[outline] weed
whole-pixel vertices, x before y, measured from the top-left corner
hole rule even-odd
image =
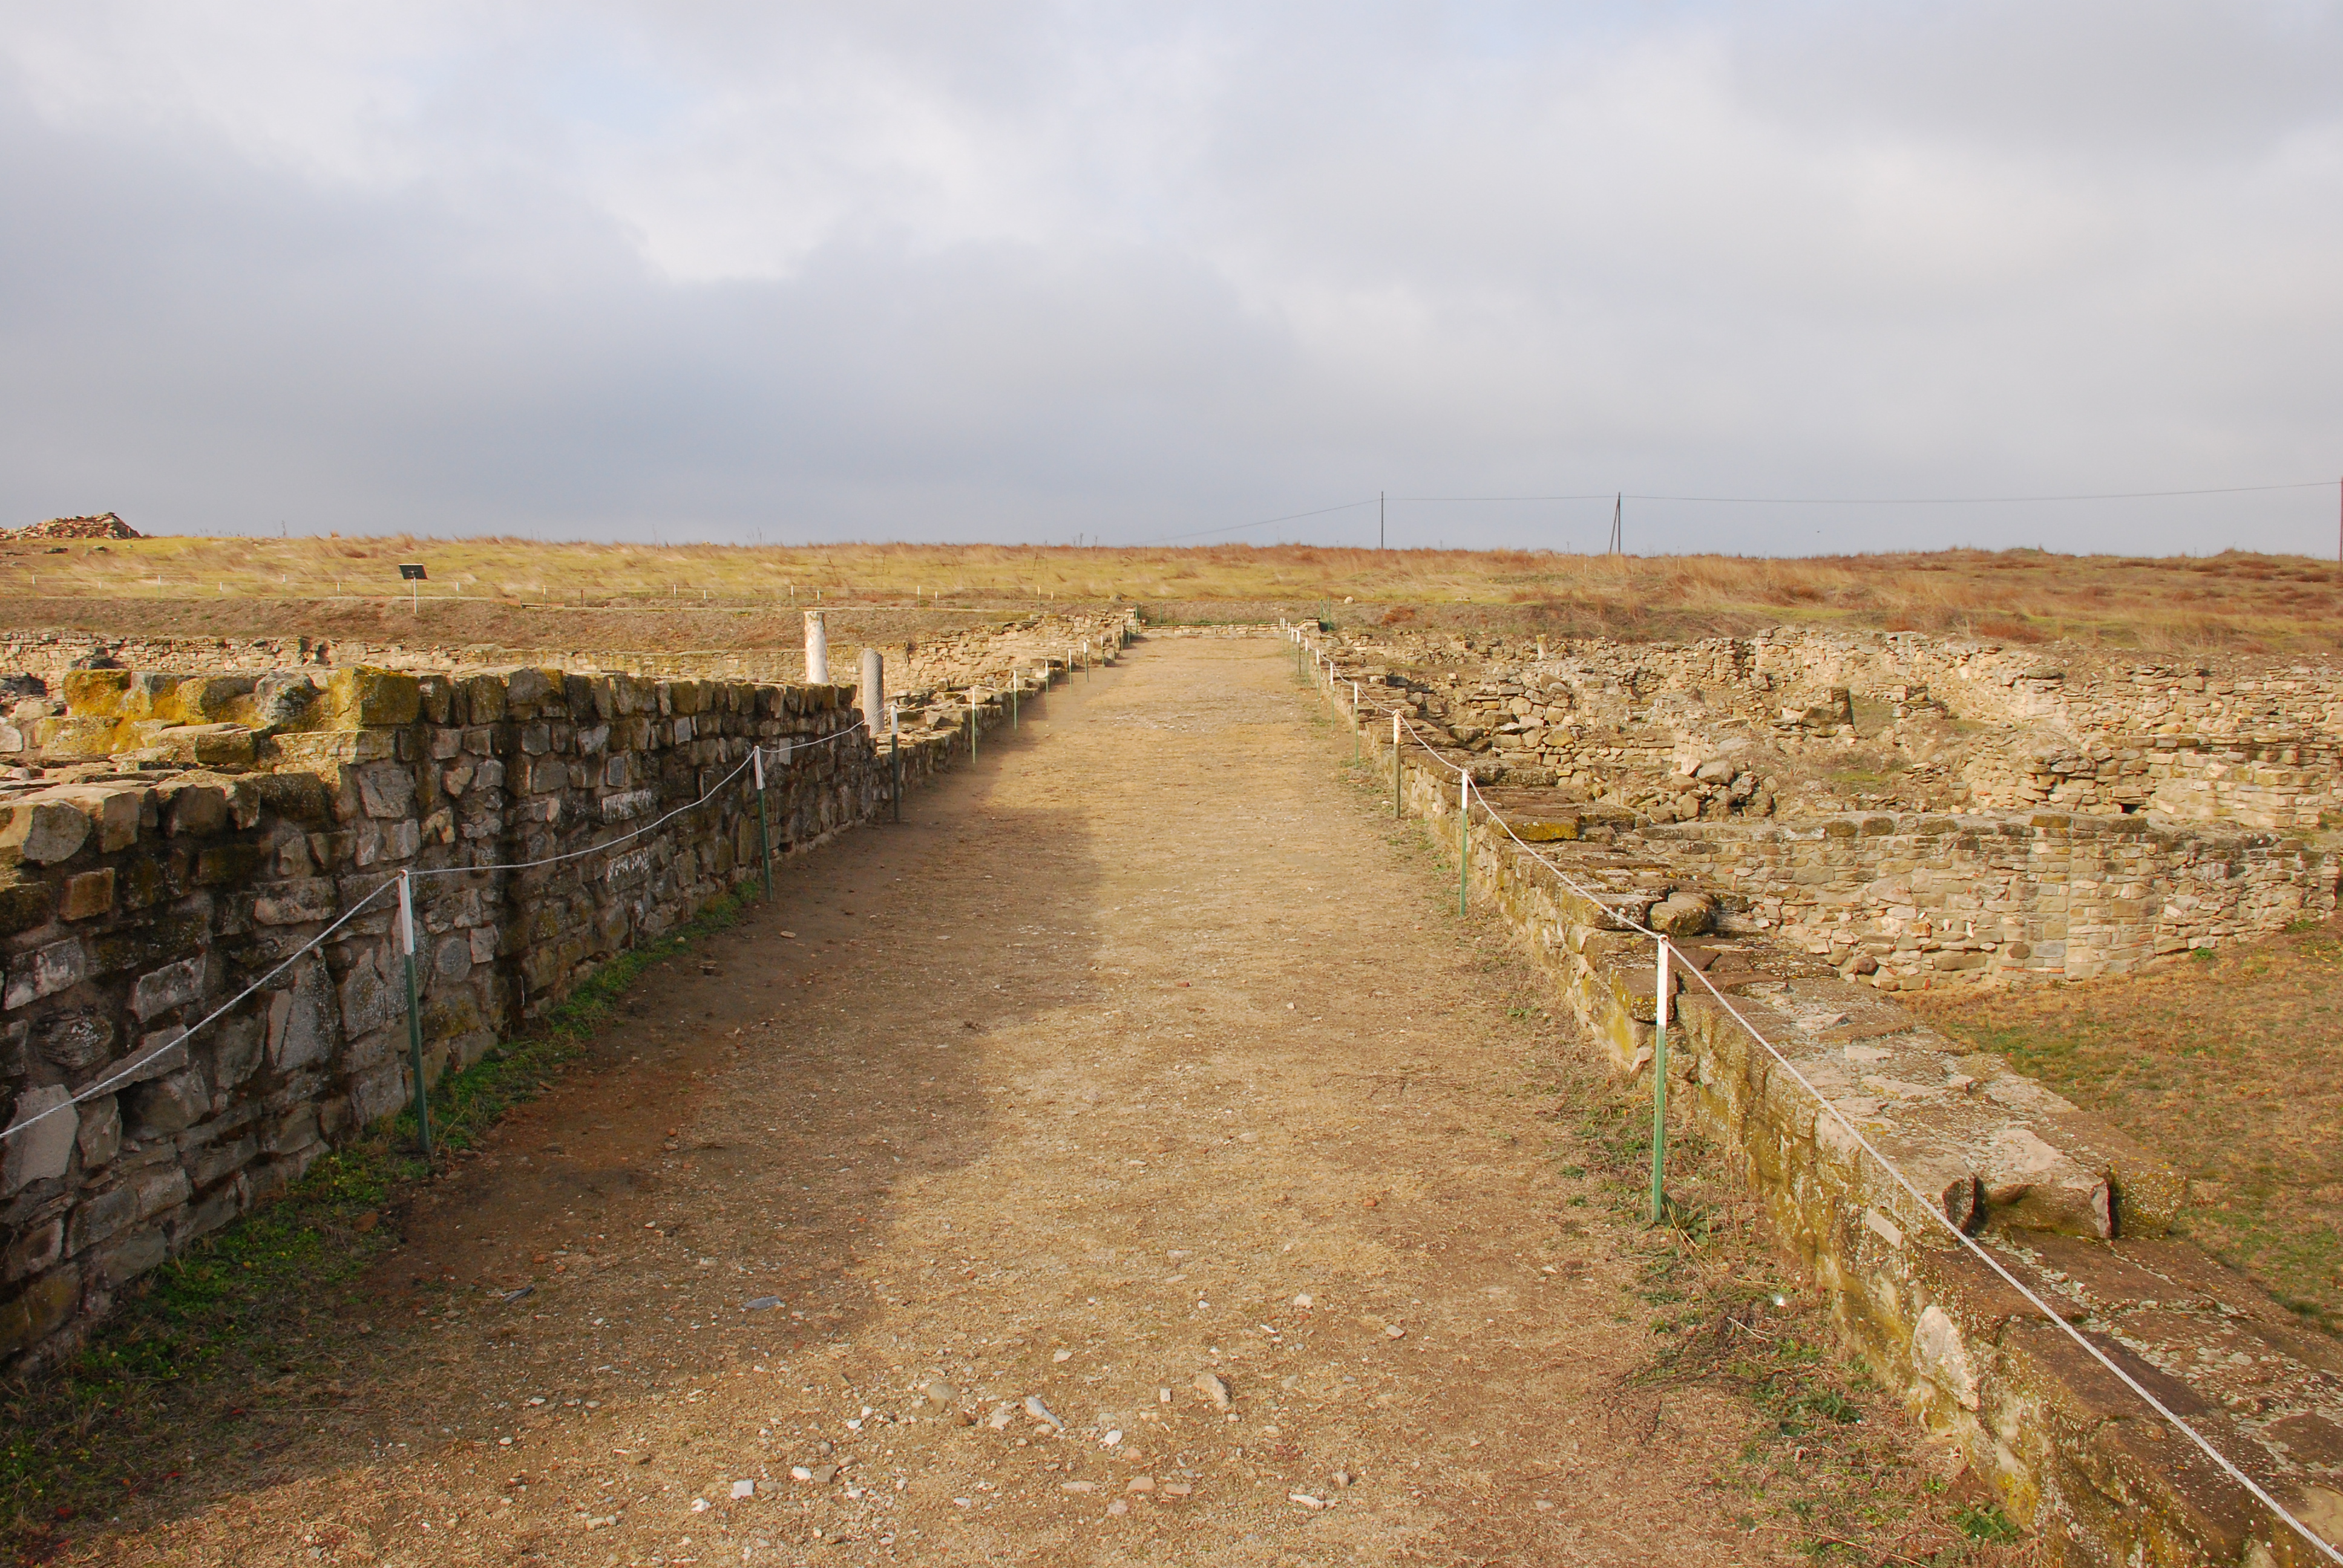
[[[1953,1519],[1954,1525],[1970,1540],[1991,1544],[2012,1543],[2021,1539],[2022,1533],[1996,1503],[1986,1502],[1964,1505],[1955,1510]]]

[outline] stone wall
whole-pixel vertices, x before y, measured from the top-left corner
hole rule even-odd
[[[1716,1140],[1828,1299],[1845,1337],[1926,1426],[1956,1441],[2014,1516],[2045,1536],[2056,1561],[2092,1564],[2218,1563],[2264,1568],[2319,1559],[1957,1241],[1944,1221],[1975,1237],[2031,1290],[2328,1539],[2343,1543],[2343,1346],[2294,1322],[2246,1282],[2165,1232],[2186,1193],[2179,1177],[2111,1128],[1987,1056],[1968,1055],[1868,986],[1853,985],[1800,948],[1755,932],[1681,941],[1682,961],[1707,975],[1725,1000],[1675,979],[1669,1035],[1672,1118]],[[1616,1073],[1650,1077],[1658,1009],[1652,941],[1624,927],[1705,907],[1697,881],[1632,834],[1560,832],[1552,813],[1524,812],[1513,826],[1584,890],[1572,888],[1477,809],[1468,832],[1471,886],[1529,950]],[[1416,748],[1400,762],[1402,798],[1440,846],[1457,844],[1455,775]],[[1393,768],[1387,708],[1360,715],[1380,766]],[[1913,1182],[1909,1191],[1859,1146],[1852,1126]],[[1783,1053],[1777,1061],[1727,1010],[1728,1003]],[[1347,712],[1347,679],[1327,694]]]
[[[1525,648],[1414,634],[1322,638],[1336,662],[1337,696],[1405,712],[1416,733],[1485,786],[1518,793],[1558,833],[1627,841],[1723,896],[1749,929],[1776,931],[1878,989],[2091,977],[2335,912],[2343,852],[2343,682],[2323,668],[2208,670],[2130,662],[2067,670],[2024,652],[1906,634],[1783,633],[1682,645],[1572,644]]]
[[[2151,959],[2276,930],[2303,917],[2325,918],[2338,910],[2338,855],[2300,838],[2225,829],[2179,830],[2138,818],[2107,819],[2041,812],[2011,819],[1877,815],[1760,827],[1706,823],[1653,827],[1623,837],[1710,891],[1726,895],[1736,929],[1773,931],[1880,990],[1918,989],[1956,980],[2082,979],[2132,970]]]
[[[54,1111],[6,1141],[0,1169],[0,1364],[54,1359],[139,1274],[292,1181],[333,1144],[405,1106],[411,1096],[402,965],[393,931],[398,874],[414,873],[426,1081],[465,1063],[558,1002],[599,964],[682,923],[759,865],[757,798],[742,764],[753,745],[768,749],[767,805],[775,852],[803,849],[884,809],[896,759],[860,726],[851,688],[644,678],[528,668],[422,674],[360,668],[251,675],[82,670],[64,678],[65,710],[32,721],[41,776],[0,785],[0,1095],[10,1126]],[[966,755],[968,729],[1007,722],[1001,696],[983,691],[900,739],[907,785]]]

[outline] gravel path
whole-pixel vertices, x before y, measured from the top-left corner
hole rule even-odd
[[[373,1321],[320,1328],[367,1345],[367,1372],[281,1442],[72,1553],[103,1563],[978,1563],[1772,1562],[1785,1543],[1738,1530],[1705,1486],[1751,1432],[1753,1414],[1722,1392],[1628,1383],[1651,1353],[1631,1225],[1579,1175],[1553,1099],[1552,1030],[1492,928],[1455,918],[1453,884],[1371,786],[1344,777],[1351,748],[1267,641],[1172,638],[1139,645],[1121,668],[1050,696],[1016,737],[913,801],[905,825],[859,831],[788,865],[775,908],[653,972],[596,1054],[397,1222],[407,1241],[372,1288]]]

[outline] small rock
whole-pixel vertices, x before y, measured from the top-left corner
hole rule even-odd
[[[1203,1394],[1218,1410],[1226,1411],[1232,1407],[1232,1397],[1227,1384],[1216,1374],[1208,1371],[1198,1372],[1192,1381],[1193,1389]]]
[[[789,1473],[794,1480],[804,1482],[812,1482],[813,1473],[810,1468],[800,1465],[792,1467]]]
[[[1405,1331],[1402,1326],[1395,1324],[1386,1324],[1383,1332],[1387,1338],[1397,1339],[1404,1337]]]
[[[810,1467],[810,1478],[814,1483],[821,1485],[829,1484],[838,1473],[839,1466],[830,1462]]]
[[[1149,1475],[1139,1475],[1131,1478],[1127,1482],[1125,1489],[1126,1493],[1151,1493],[1155,1488],[1154,1478]]]
[[[1174,1497],[1186,1497],[1192,1493],[1192,1485],[1183,1482],[1164,1484],[1160,1490],[1161,1495]]]
[[[1120,1516],[1129,1513],[1129,1503],[1121,1498],[1118,1498],[1109,1504],[1107,1512],[1111,1515]]]
[[[1330,1505],[1325,1500],[1306,1493],[1295,1492],[1289,1493],[1288,1500],[1313,1512],[1322,1510]]]
[[[696,1513],[707,1511],[711,1505],[709,1500],[705,1497],[694,1498],[690,1511]]]
[[[940,1379],[930,1382],[924,1391],[929,1402],[940,1409],[949,1407],[955,1402],[957,1396],[955,1389],[946,1382]]]
[[[731,1487],[731,1496],[735,1501],[754,1498],[756,1484],[753,1479],[740,1479],[734,1482]]]
[[[1097,1489],[1095,1483],[1088,1481],[1069,1481],[1061,1483],[1062,1490],[1069,1493],[1094,1493]]]
[[[1015,1418],[1017,1406],[1010,1402],[1001,1402],[995,1406],[986,1420],[986,1424],[995,1431],[1004,1431],[1011,1425]]]
[[[1064,1430],[1065,1422],[1050,1411],[1038,1396],[1030,1395],[1022,1402],[1025,1412],[1035,1420],[1043,1422],[1059,1430]]]
[[[784,1304],[783,1299],[774,1295],[767,1295],[750,1299],[744,1303],[744,1310],[753,1312],[771,1310],[780,1307]]]
[[[1053,1352],[1052,1361],[1056,1363],[1062,1363],[1071,1359],[1073,1354],[1072,1351],[1066,1349],[1060,1349]]]
[[[1313,1298],[1309,1292],[1296,1294],[1292,1303],[1295,1307],[1307,1310],[1313,1306]]]
[[[1123,1434],[1120,1429],[1112,1429],[1105,1432],[1101,1440],[1103,1445],[1111,1448],[1121,1443]]]
[[[1353,1476],[1346,1470],[1336,1470],[1331,1478],[1332,1483],[1336,1489],[1346,1489],[1353,1484]]]

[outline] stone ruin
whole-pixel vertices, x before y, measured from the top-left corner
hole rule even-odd
[[[2329,671],[2127,665],[2056,668],[2031,652],[1902,636],[1797,633],[1691,645],[1466,646],[1461,638],[1328,637],[1311,628],[1298,640],[1327,659],[1316,678],[1436,846],[1463,847],[1466,883],[1547,975],[1596,1054],[1624,1081],[1654,1079],[1665,991],[1669,1118],[1715,1142],[1825,1297],[1845,1340],[1926,1428],[1948,1440],[2057,1562],[2309,1565],[2318,1551],[2232,1481],[2095,1356],[2122,1369],[2315,1532],[2343,1544],[2343,1346],[2173,1232],[2190,1184],[2154,1152],[1989,1054],[1967,1051],[1882,992],[2107,972],[2334,910],[2335,746],[2343,688]],[[1674,938],[1665,986],[1647,929]],[[1460,769],[1482,786],[1460,827]]]
[[[776,854],[812,846],[885,809],[899,772],[907,786],[968,755],[971,734],[1008,721],[1016,699],[1123,646],[1131,623],[1107,613],[1013,624],[950,638],[924,668],[954,682],[910,689],[900,738],[866,727],[853,686],[514,666],[416,670],[344,663],[226,671],[122,668],[111,658],[9,678],[0,771],[0,1107],[17,1133],[0,1147],[0,1366],[55,1362],[138,1276],[300,1177],[318,1155],[408,1104],[413,1091],[393,882],[413,871],[425,1081],[466,1066],[557,1004],[600,963],[676,928],[759,870],[763,839],[748,752],[766,749],[765,819]]]
[[[1493,800],[1539,823],[1539,832],[1662,866],[1712,898],[1729,926],[1789,938],[1845,975],[1884,990],[2100,975],[2336,911],[2343,805],[2343,673],[2308,666],[2231,669],[2135,659],[2046,660],[2040,651],[1896,633],[1783,632],[1680,645],[1482,640],[1414,634],[1338,636],[1328,648],[1382,706],[1403,706],[1429,743],[1471,769]]]

